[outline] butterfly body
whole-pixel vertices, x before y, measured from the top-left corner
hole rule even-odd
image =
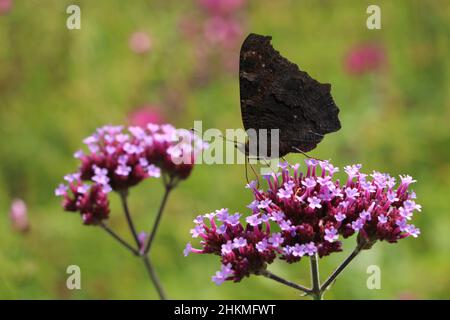
[[[310,77],[307,73],[300,70],[297,65],[284,58],[270,44],[271,37],[254,34],[250,34],[245,40],[242,46],[240,56],[240,93],[242,118],[245,129],[267,130],[267,156],[272,157],[281,157],[292,152],[307,152],[315,148],[325,134],[339,130],[341,126],[338,117],[339,110],[331,97],[331,84],[323,84]],[[270,134],[272,129],[279,129],[278,155],[271,156],[270,144]],[[246,154],[250,153],[248,145],[245,149]]]

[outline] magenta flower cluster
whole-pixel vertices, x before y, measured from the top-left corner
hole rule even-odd
[[[345,58],[345,68],[349,75],[359,75],[376,72],[381,70],[387,66],[387,61],[386,52],[383,47],[375,43],[359,44],[350,49]]]
[[[275,173],[265,176],[268,186],[266,190],[258,190],[256,181],[246,185],[253,193],[254,200],[247,206],[252,212],[243,220],[241,213],[230,214],[226,208],[204,215],[200,215],[194,220],[195,226],[191,231],[193,238],[201,238],[200,249],[195,249],[189,242],[184,251],[185,256],[190,253],[213,254],[220,256],[222,267],[212,278],[215,283],[219,284],[226,280],[240,281],[243,277],[263,271],[277,256],[289,263],[298,262],[302,257],[317,255],[322,257],[342,250],[341,238],[346,238],[358,233],[358,243],[363,248],[368,249],[378,240],[385,240],[392,243],[409,236],[416,237],[420,234],[419,229],[409,223],[415,211],[420,211],[422,207],[415,202],[415,193],[409,190],[410,183],[416,182],[409,176],[400,176],[400,183],[396,186],[396,178],[376,171],[369,175],[360,172],[361,165],[351,165],[344,168],[347,178],[342,182],[334,178],[339,169],[327,161],[318,161],[314,159],[306,159],[307,168],[305,173],[299,171],[299,164],[292,166],[286,163],[280,164],[281,172]]]
[[[81,161],[78,172],[64,176],[67,184],[60,184],[55,191],[55,195],[63,197],[63,206],[66,211],[80,212],[84,223],[89,225],[98,223],[103,220],[108,218],[109,210],[109,204],[107,195],[110,191],[125,192],[131,187],[150,177],[158,178],[162,175],[172,183],[188,178],[193,168],[196,156],[205,146],[201,139],[191,131],[183,129],[177,129],[168,124],[162,125],[148,124],[146,128],[138,127],[128,127],[126,131],[123,126],[105,126],[100,128],[92,135],[83,140],[89,152],[77,151],[73,156]]]
[[[197,63],[196,69],[198,69],[196,77],[204,81],[208,79],[212,70],[224,71],[230,73],[235,73],[238,69],[238,61],[237,57],[243,32],[245,28],[244,19],[243,20],[247,0],[199,0],[194,14],[188,15],[183,18],[180,24],[180,28],[182,33],[189,42],[193,45],[194,53],[196,57]]]

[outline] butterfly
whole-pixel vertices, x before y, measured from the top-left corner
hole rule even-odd
[[[239,73],[241,113],[245,130],[253,129],[257,131],[267,129],[267,149],[266,158],[280,158],[290,153],[303,153],[313,150],[323,138],[325,134],[337,131],[342,127],[338,117],[339,110],[331,95],[331,84],[323,84],[314,79],[305,72],[300,70],[298,66],[282,56],[270,45],[271,37],[251,33],[243,42],[240,53]],[[278,154],[272,154],[271,150],[270,135],[272,129],[279,129]],[[250,136],[242,151],[247,155],[254,155],[249,147],[252,141]]]

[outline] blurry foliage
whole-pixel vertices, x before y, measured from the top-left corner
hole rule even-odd
[[[81,140],[100,125],[125,123],[129,112],[139,104],[154,103],[164,106],[162,113],[177,126],[192,127],[194,120],[203,120],[204,128],[241,128],[238,75],[218,74],[204,87],[191,87],[187,81],[196,66],[190,42],[180,36],[179,22],[187,13],[197,9],[193,1],[135,1],[131,3],[115,0],[87,1],[14,1],[11,12],[0,17],[0,182],[0,250],[0,298],[157,298],[142,265],[98,229],[82,226],[79,216],[63,212],[52,192],[66,172],[74,171],[77,164],[71,154],[81,146]],[[312,154],[322,159],[331,158],[336,164],[362,163],[366,171],[381,170],[396,174],[409,173],[417,179],[416,191],[423,208],[415,223],[423,231],[419,239],[408,239],[396,245],[381,243],[359,256],[325,297],[334,299],[355,298],[393,299],[405,296],[420,298],[449,298],[450,286],[450,205],[446,198],[450,190],[450,78],[450,5],[448,1],[378,1],[382,11],[382,30],[370,31],[365,28],[367,1],[319,1],[249,1],[246,7],[247,31],[272,35],[274,47],[320,81],[332,83],[334,97],[341,110],[342,130],[327,137]],[[218,259],[194,255],[186,259],[181,252],[190,235],[191,221],[198,214],[223,207],[244,211],[251,197],[244,189],[244,166],[196,166],[190,179],[180,185],[171,198],[152,252],[153,261],[171,298],[199,299],[260,298],[277,299],[298,297],[295,292],[262,278],[252,277],[237,284],[228,283],[216,288],[209,278],[219,267]],[[346,74],[343,65],[346,54],[353,44],[375,41],[385,48],[389,66],[381,72],[354,77]],[[141,230],[146,230],[153,221],[162,190],[158,181],[151,181],[131,191],[131,206]],[[25,236],[13,233],[8,220],[9,205],[14,197],[26,199],[32,231]],[[309,284],[307,263],[292,265],[274,264],[271,270],[291,280]],[[128,47],[129,36],[137,30],[147,31],[153,38],[153,47],[147,55],[136,55]],[[82,7],[82,30],[68,31],[65,26],[65,8],[74,2]],[[78,264],[82,271],[82,291],[69,291],[65,288],[66,266]],[[366,289],[366,267],[377,263],[382,269],[382,291]],[[122,234],[128,233],[118,202],[113,194],[111,225]],[[336,254],[320,262],[324,278],[346,255]],[[290,161],[303,161],[303,156],[291,155]],[[348,251],[354,246],[352,240],[344,243]]]

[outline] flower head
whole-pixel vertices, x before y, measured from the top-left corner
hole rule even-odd
[[[199,3],[202,9],[213,15],[226,15],[231,14],[239,10],[245,4],[247,0],[199,0]]]
[[[12,6],[12,0],[0,0],[0,15],[5,14],[6,14],[11,10]]]
[[[216,283],[228,280],[240,281],[243,277],[260,272],[277,257],[289,263],[297,262],[306,256],[316,255],[323,257],[342,250],[341,238],[347,238],[358,233],[358,243],[370,244],[384,240],[392,243],[409,236],[418,237],[421,231],[406,221],[412,220],[413,212],[421,210],[421,206],[414,201],[416,195],[405,187],[413,178],[405,178],[395,189],[395,179],[386,174],[375,172],[370,176],[361,172],[361,165],[352,165],[345,168],[348,178],[342,185],[339,180],[333,179],[332,174],[340,169],[327,162],[319,162],[313,159],[307,159],[306,174],[298,173],[298,165],[293,166],[281,165],[281,175],[267,175],[268,187],[264,190],[249,188],[255,198],[250,206],[250,213],[245,219],[245,224],[241,223],[241,214],[228,215],[226,209],[220,209],[210,222],[197,218],[196,222],[205,230],[200,243],[202,249],[192,249],[201,254],[216,254],[220,256],[222,265],[230,266],[226,278],[222,273],[214,275]]]
[[[345,67],[348,73],[352,75],[360,75],[366,73],[375,72],[379,70],[386,65],[386,57],[384,49],[377,44],[368,43],[370,44],[364,44],[358,45],[352,48],[348,53],[346,57],[345,63]]]
[[[146,129],[148,124],[159,124],[163,123],[163,118],[159,111],[163,107],[152,105],[145,105],[137,108],[131,112],[128,116],[128,121],[131,126],[135,126],[140,127]]]
[[[151,37],[145,32],[140,31],[133,33],[130,37],[129,42],[129,46],[131,50],[137,54],[144,54],[148,52],[152,47],[152,41]]]
[[[87,185],[80,180],[70,182],[68,190],[63,196],[63,206],[66,211],[80,212],[84,225],[94,225],[99,223],[103,220],[108,218],[110,210],[109,207],[109,203],[107,195],[108,190],[105,190],[104,186],[97,183],[91,185]]]
[[[173,183],[187,178],[193,168],[196,155],[203,150],[205,146],[200,139],[191,131],[175,128],[169,125],[148,124],[146,128],[130,126],[126,129],[122,126],[113,126],[109,125],[98,128],[94,133],[83,140],[88,148],[88,152],[78,151],[75,156],[81,163],[78,172],[66,175],[64,179],[68,184],[60,184],[55,191],[55,195],[64,197],[64,208],[69,211],[80,211],[85,224],[95,224],[99,221],[108,217],[107,198],[106,194],[113,190],[123,192],[149,178],[158,178],[163,174],[168,177]],[[170,151],[174,148],[180,148],[177,157],[172,157]],[[89,208],[100,208],[95,213]]]
[[[259,272],[264,266],[275,258],[275,244],[282,242],[281,237],[273,236],[274,243],[268,241],[269,231],[257,226],[251,226],[255,223],[252,219],[244,226],[240,220],[241,214],[237,213],[236,214],[227,216],[225,220],[221,221],[224,217],[219,214],[211,215],[209,220],[196,218],[196,223],[201,223],[197,226],[204,229],[201,243],[202,249],[195,249],[189,246],[189,252],[202,253],[200,254],[213,253],[221,256],[222,264],[229,267],[226,273],[228,276],[224,277],[222,271],[213,276],[213,281],[221,283],[226,280],[233,279],[237,281],[250,274]],[[222,213],[229,210],[225,209],[220,209]],[[226,226],[225,233],[221,229]]]
[[[27,212],[27,207],[25,202],[21,199],[14,199],[11,204],[10,212],[10,216],[11,224],[14,230],[24,233],[28,231],[30,227],[30,225]]]

